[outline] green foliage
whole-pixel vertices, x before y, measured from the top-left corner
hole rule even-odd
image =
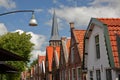
[[[32,67],[38,63],[38,59],[37,59],[33,61],[30,65]]]
[[[27,59],[28,60],[29,60],[31,56],[30,53],[33,49],[33,46],[34,44],[30,42],[31,36],[32,35],[24,33],[20,34],[17,32],[15,33],[8,33],[0,37],[0,48],[3,48],[14,53]],[[20,72],[24,70],[25,69],[25,65],[26,66],[28,61],[22,62],[24,61],[9,61],[6,63],[8,63],[16,67]],[[10,80],[18,80],[20,79],[16,79],[20,77],[20,73],[17,74],[7,75],[9,79]]]

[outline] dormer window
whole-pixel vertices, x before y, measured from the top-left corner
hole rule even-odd
[[[97,35],[95,36],[95,40],[96,52],[96,58],[99,59],[100,59],[100,50],[99,39],[99,35]]]

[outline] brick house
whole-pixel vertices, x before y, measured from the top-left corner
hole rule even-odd
[[[85,54],[82,56],[84,57],[83,62],[83,68],[85,71],[87,76],[87,80],[120,80],[120,18],[93,18],[91,19],[86,32],[85,34],[85,38],[84,43],[85,41],[84,52]]]
[[[54,80],[52,78],[55,76],[51,74],[53,74],[52,70],[53,66],[52,68],[53,63],[51,62],[53,62],[54,50],[55,52],[56,50],[58,54],[60,49],[57,48],[60,48],[61,41],[59,35],[58,28],[57,19],[55,14],[55,10],[54,9],[53,20],[52,27],[50,40],[49,41],[49,46],[46,47],[46,60],[45,64],[46,76],[46,80]],[[57,50],[58,50],[59,51],[57,51]],[[56,62],[56,64],[57,64],[57,63]]]
[[[68,61],[70,50],[70,41],[71,39],[70,38],[62,37],[61,40],[60,53],[59,67],[59,72],[60,80],[68,80],[68,70],[67,65],[68,67]]]
[[[59,65],[60,53],[60,46],[58,47],[53,47],[53,52],[52,65],[52,79],[55,80],[59,80],[60,76],[59,78]]]
[[[38,74],[38,80],[45,80],[45,57],[47,56],[42,56],[38,55],[38,70],[37,68]]]
[[[82,79],[82,71],[81,73],[82,69],[82,65],[83,53],[83,45],[84,39],[83,41],[84,38],[85,30],[82,30],[74,29],[74,24],[72,21],[70,24],[71,32],[71,36],[70,49],[70,53],[68,63],[68,70],[69,68],[68,73],[69,73],[68,80],[78,80]]]

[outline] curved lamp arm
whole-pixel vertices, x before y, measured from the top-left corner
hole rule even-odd
[[[6,15],[9,14],[21,12],[32,12],[32,16],[30,21],[29,24],[31,26],[37,26],[37,22],[34,15],[34,10],[17,10],[15,11],[8,12],[4,13],[1,13],[0,16]]]

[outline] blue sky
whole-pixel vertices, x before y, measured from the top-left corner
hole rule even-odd
[[[6,32],[6,27],[8,31],[12,32],[16,31],[20,31],[20,32],[24,31],[31,34],[33,36],[31,40],[32,42],[36,44],[34,47],[34,51],[31,53],[34,54],[33,58],[35,58],[38,54],[41,55],[45,54],[45,46],[47,46],[50,38],[51,30],[52,16],[53,8],[57,9],[56,10],[56,15],[58,19],[59,30],[60,36],[65,36],[69,37],[70,35],[69,22],[75,22],[75,28],[80,29],[86,29],[91,17],[105,17],[116,18],[120,17],[120,1],[118,0],[0,0],[0,13],[3,13],[15,10],[35,10],[35,16],[37,20],[38,24],[38,26],[36,27],[32,27],[28,26],[29,21],[31,17],[31,13],[25,13],[27,12],[6,15],[2,16],[0,16],[0,23],[5,23],[1,25],[0,26],[0,33],[5,32]]]

